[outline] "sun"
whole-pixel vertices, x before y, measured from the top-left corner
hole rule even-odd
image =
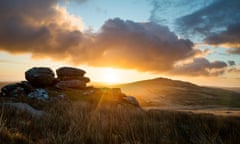
[[[106,68],[105,70],[104,68],[103,77],[103,82],[111,84],[113,84],[121,82],[119,71],[115,70],[117,69],[110,68]]]

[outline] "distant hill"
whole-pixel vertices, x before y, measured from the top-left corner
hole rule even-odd
[[[223,89],[234,91],[240,93],[240,87],[220,87]]]
[[[174,80],[163,78],[157,78],[155,79],[147,80],[130,83],[126,84],[118,85],[115,87],[120,87],[124,93],[135,96],[140,102],[142,106],[155,106],[159,107],[164,106],[213,106],[236,107],[240,107],[240,93],[234,91],[217,88],[204,87],[200,86],[187,82]]]

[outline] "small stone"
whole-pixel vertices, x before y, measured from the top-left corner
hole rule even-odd
[[[140,106],[139,103],[135,97],[131,96],[124,96],[123,99],[125,101],[128,103],[138,107]]]

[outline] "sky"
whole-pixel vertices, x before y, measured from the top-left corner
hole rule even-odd
[[[107,0],[13,0],[1,0],[0,5],[0,65],[1,69],[0,74],[0,81],[16,81],[24,79],[24,72],[31,67],[50,67],[54,70],[62,66],[72,66],[81,68],[87,71],[87,75],[93,81],[99,82],[122,83],[147,79],[158,77],[164,77],[192,82],[201,85],[236,87],[240,85],[240,0],[180,0],[123,0],[119,1]]]

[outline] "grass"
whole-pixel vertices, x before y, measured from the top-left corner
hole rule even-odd
[[[240,139],[240,119],[236,117],[225,117],[210,115],[168,111],[162,111],[156,110],[144,111],[140,109],[124,105],[107,105],[105,104],[93,105],[87,102],[75,102],[57,101],[47,110],[48,114],[40,118],[36,118],[32,117],[25,112],[17,112],[11,109],[4,108],[0,115],[1,116],[0,125],[1,129],[0,134],[1,143],[5,144],[14,143],[28,143],[51,144],[72,144],[81,143],[89,144],[93,143],[102,144],[111,143],[116,144],[120,143],[131,144],[170,143],[237,143]]]
[[[124,95],[115,90],[106,88],[97,89],[91,88],[87,90],[60,90],[53,88],[47,88],[50,97],[56,97],[60,94],[66,95],[67,99],[59,99],[52,101],[40,101],[32,99],[28,99],[23,97],[15,98],[1,98],[0,103],[7,102],[21,102],[30,104],[34,108],[45,111],[47,114],[41,117],[34,117],[23,111],[17,111],[9,107],[0,107],[0,143],[3,144],[30,144],[89,144],[147,144],[160,143],[167,144],[174,143],[178,144],[187,143],[195,144],[206,143],[220,144],[231,143],[238,143],[240,140],[240,119],[237,117],[226,117],[207,114],[195,114],[191,113],[162,110],[153,110],[145,111],[140,108],[137,108],[129,104],[121,102],[120,98]],[[203,100],[211,101],[203,98],[214,89],[206,89],[201,93],[204,97],[188,96],[188,100],[192,102]],[[180,89],[182,93],[177,96],[173,93],[175,101],[180,101],[182,96],[186,94],[190,95],[194,94],[196,89],[192,89],[192,91],[187,91]],[[232,97],[221,97],[220,103],[223,99],[227,106],[227,102],[233,102]],[[236,105],[240,102],[234,99]],[[161,92],[167,91],[167,89],[163,89]],[[151,92],[156,92],[153,90],[147,90]],[[171,96],[171,90],[168,94]],[[216,92],[216,96],[220,95]],[[217,97],[212,96],[216,99]]]

